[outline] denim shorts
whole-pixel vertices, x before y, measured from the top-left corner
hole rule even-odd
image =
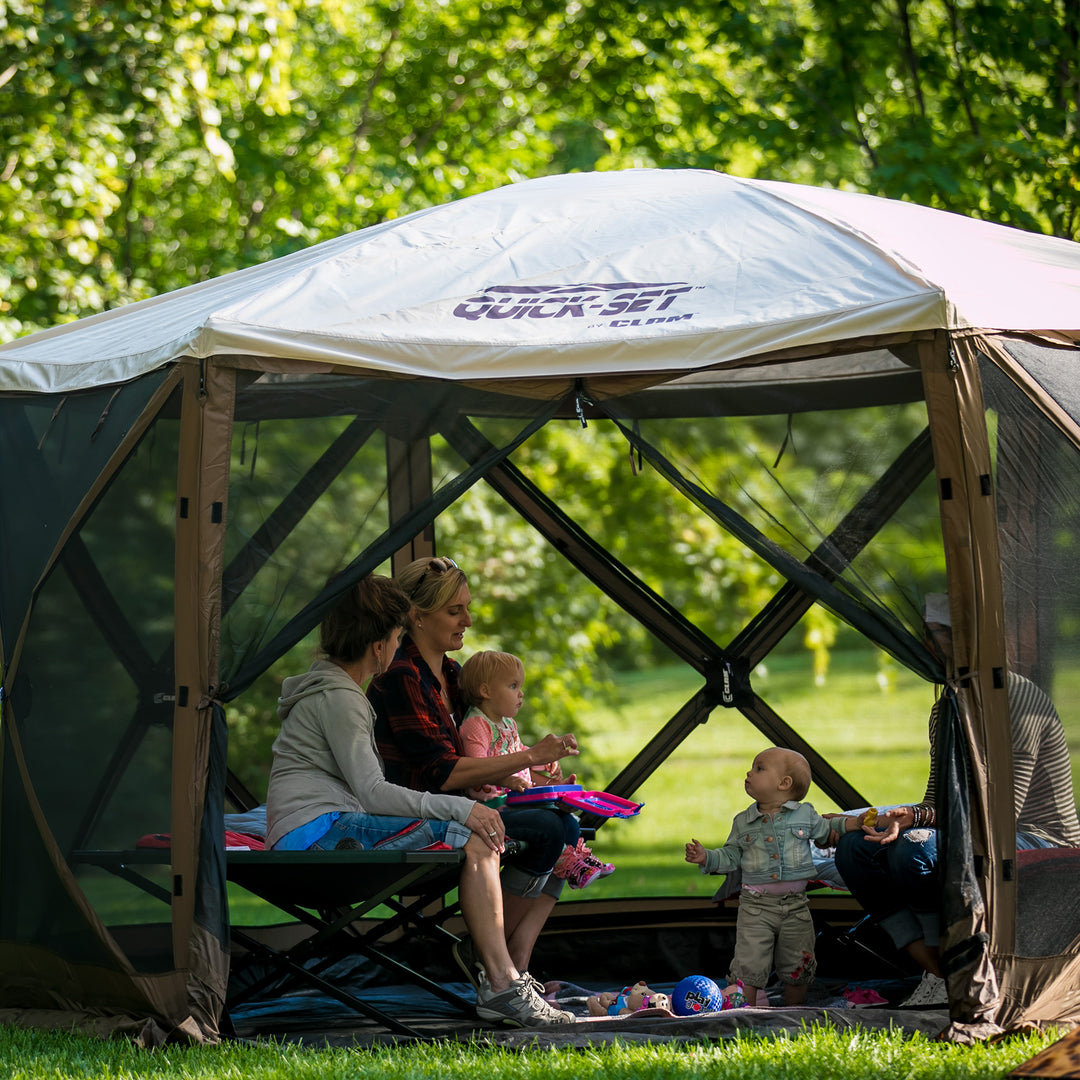
[[[365,850],[393,850],[416,851],[441,843],[452,849],[463,848],[472,831],[458,821],[448,821],[372,815],[360,813],[342,813],[325,834],[310,846],[309,850],[323,851],[334,850],[343,839],[355,841]]]

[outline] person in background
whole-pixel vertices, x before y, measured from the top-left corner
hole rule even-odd
[[[421,850],[435,845],[464,851],[459,892],[462,914],[487,975],[477,995],[478,1017],[528,1027],[574,1021],[573,1014],[553,1008],[538,995],[529,976],[516,968],[507,949],[499,874],[504,831],[499,813],[465,797],[416,791],[387,781],[374,741],[374,712],[362,688],[372,677],[386,668],[395,652],[412,603],[388,577],[368,576],[348,590],[320,626],[321,657],[303,674],[284,679],[278,709],[283,724],[274,744],[267,802],[267,846],[277,850]]]
[[[926,974],[905,1005],[943,1005],[948,1001],[939,961],[940,923],[935,765],[932,757],[928,782],[922,802],[886,809],[878,816],[876,829],[840,837],[834,861],[844,882],[863,908],[877,919],[898,950],[905,951]],[[1050,698],[1032,681],[1008,671],[1006,686],[1010,711],[1018,850],[1042,847],[1080,846],[1080,832],[1073,790],[1069,752],[1060,718]],[[933,592],[925,597],[924,622],[942,655],[952,660],[951,619],[947,595]],[[929,716],[929,746],[936,744],[939,705],[936,701]]]

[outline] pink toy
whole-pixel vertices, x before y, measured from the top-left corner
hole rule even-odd
[[[600,791],[584,791],[580,785],[555,785],[551,786],[535,786],[523,792],[514,792],[507,795],[506,805],[547,805],[553,808],[559,807],[572,811],[588,812],[601,817],[629,818],[637,815],[644,804],[636,803],[611,793]]]

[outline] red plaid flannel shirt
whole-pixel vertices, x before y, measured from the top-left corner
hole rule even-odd
[[[375,735],[388,780],[398,785],[439,793],[464,750],[457,728],[463,714],[458,685],[459,663],[444,655],[442,670],[454,715],[449,712],[442,700],[436,678],[412,641],[405,639],[386,672],[372,680],[367,693],[376,713]]]

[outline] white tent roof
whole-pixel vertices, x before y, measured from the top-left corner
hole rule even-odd
[[[1028,233],[910,204],[848,192],[742,179],[704,170],[637,170],[556,176],[518,183],[351,233],[277,260],[0,345],[0,390],[61,391],[125,381],[185,355],[204,357],[225,353],[295,358],[393,373],[466,380],[688,371],[773,350],[904,331],[971,326],[1000,330],[1080,329],[1080,244]]]

